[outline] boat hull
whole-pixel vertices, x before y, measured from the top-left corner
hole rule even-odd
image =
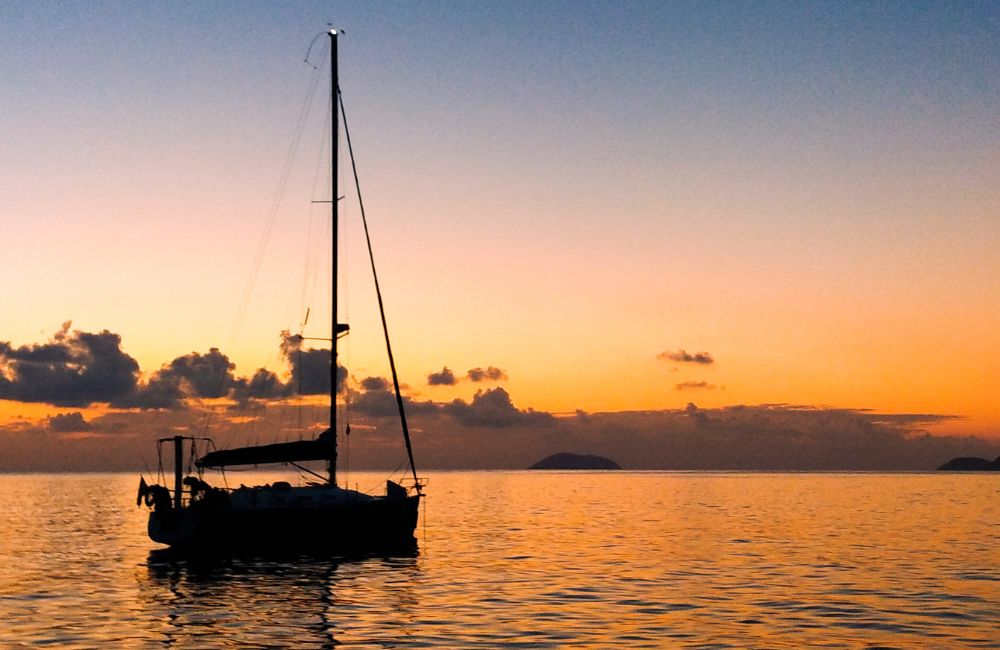
[[[414,544],[420,495],[401,497],[381,497],[367,501],[300,506],[236,509],[224,505],[196,504],[180,509],[156,510],[149,512],[148,533],[152,540],[177,548],[192,550],[293,550],[347,551],[370,550]]]

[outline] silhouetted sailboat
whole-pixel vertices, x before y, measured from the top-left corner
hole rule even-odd
[[[278,551],[301,547],[316,549],[368,549],[413,542],[423,484],[417,477],[404,409],[384,315],[382,321],[406,450],[412,475],[412,487],[387,480],[386,494],[375,496],[337,486],[337,339],[347,334],[349,325],[337,322],[338,149],[339,115],[344,112],[338,86],[337,29],[329,31],[331,49],[332,191],[331,199],[333,272],[330,383],[330,427],[315,439],[213,451],[195,460],[200,475],[183,476],[185,440],[193,451],[197,439],[180,435],[158,441],[174,445],[174,486],[148,485],[141,479],[136,503],[151,507],[147,533],[155,541],[176,547],[225,549],[252,547]],[[267,485],[226,489],[211,486],[200,478],[201,469],[272,464],[292,464],[323,460],[329,465],[326,482],[297,487],[282,481]],[[376,275],[375,287],[381,312],[382,299]],[[344,121],[349,151],[351,143]]]

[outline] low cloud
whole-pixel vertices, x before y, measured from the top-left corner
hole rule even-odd
[[[395,393],[391,390],[389,381],[382,377],[367,377],[360,382],[361,391],[351,391],[348,396],[349,402],[349,408],[353,411],[375,418],[398,417],[398,405]],[[430,401],[416,401],[403,394],[403,401],[405,412],[409,414],[434,412],[438,410],[439,405]]]
[[[508,393],[502,388],[497,388],[477,391],[470,403],[457,399],[442,407],[443,412],[451,416],[465,426],[500,427],[509,427],[517,425],[533,426],[550,423],[554,420],[551,414],[532,410],[519,410],[513,404]]]
[[[484,381],[504,381],[508,379],[507,374],[502,370],[492,366],[485,368],[478,367],[468,370],[467,375],[468,380],[476,383]]]
[[[386,389],[376,390],[364,391],[357,395],[351,403],[351,410],[375,418],[395,416],[398,414],[398,408],[394,394]]]
[[[447,403],[415,400],[403,395],[405,413],[425,417],[447,416],[464,427],[476,427],[499,428],[515,426],[535,426],[555,421],[551,414],[530,409],[522,410],[514,406],[508,393],[502,388],[497,388],[477,391],[469,403],[459,398]],[[361,381],[361,391],[352,391],[350,395],[350,409],[357,413],[377,418],[398,416],[398,407],[395,394],[390,390],[388,382],[381,377],[369,377]]]
[[[159,409],[177,409],[183,406],[183,394],[178,377],[168,375],[163,376],[155,372],[148,382],[138,386],[130,393],[110,401],[110,405],[116,408]]]
[[[92,427],[86,421],[82,413],[78,412],[54,415],[48,419],[49,428],[52,432],[59,433],[80,432],[89,431]]]
[[[683,408],[659,411],[567,414],[566,418],[516,407],[507,391],[500,388],[478,392],[470,401],[457,400],[445,403],[405,401],[418,467],[426,469],[497,468],[525,468],[541,458],[560,451],[596,454],[612,458],[627,469],[743,470],[930,470],[956,456],[998,457],[1000,440],[963,436],[930,435],[928,429],[954,418],[945,414],[896,413],[779,404],[703,409],[692,403]],[[327,408],[277,400],[250,418],[195,401],[186,409],[95,413],[85,410],[35,421],[24,418],[0,424],[4,453],[0,455],[0,471],[119,470],[155,467],[156,439],[165,435],[203,433],[207,415],[213,413],[209,434],[226,447],[315,437],[326,426]],[[404,455],[392,392],[369,383],[374,389],[349,392],[352,430],[350,448],[352,469],[393,469]],[[53,446],[53,434],[63,442]]]
[[[714,363],[714,359],[710,353],[706,352],[697,352],[693,354],[687,352],[682,349],[675,352],[667,351],[661,353],[657,355],[657,359],[663,361],[670,361],[680,363],[689,363],[705,365],[709,365]]]
[[[427,383],[430,385],[449,385],[447,386],[455,385],[457,380],[453,372],[448,367],[444,367],[440,372],[432,373],[427,376]]]
[[[698,408],[696,404],[689,402],[684,409],[685,415],[693,421],[698,423],[699,426],[707,426],[710,422],[710,418],[707,412]]]
[[[238,378],[233,381],[232,397],[236,400],[240,408],[245,408],[255,401],[279,399],[288,396],[290,387],[282,382],[276,374],[264,368],[259,368],[251,378]]]

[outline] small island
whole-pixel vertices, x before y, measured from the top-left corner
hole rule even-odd
[[[1000,471],[1000,456],[992,461],[986,459],[975,457],[959,457],[951,460],[937,468],[940,471]]]
[[[621,470],[620,466],[612,460],[604,457],[593,455],[582,455],[563,452],[548,456],[528,468],[534,470]]]

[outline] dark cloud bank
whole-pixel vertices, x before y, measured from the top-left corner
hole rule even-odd
[[[243,405],[255,400],[275,400],[297,395],[327,395],[330,390],[330,351],[322,349],[302,349],[302,338],[284,335],[280,349],[288,366],[289,378],[284,382],[273,372],[260,367],[251,377],[236,377],[234,364],[216,347],[205,353],[194,352],[176,358],[141,381],[138,363],[121,349],[121,337],[106,330],[96,334],[69,330],[71,324],[67,321],[49,343],[16,347],[0,340],[0,399],[65,406],[85,407],[97,403],[105,403],[114,408],[131,409],[181,409],[189,407],[188,400],[230,398]],[[338,391],[342,390],[348,372],[342,367],[337,368]]]
[[[1000,440],[971,437],[931,436],[925,430],[950,417],[931,414],[880,414],[869,411],[784,405],[765,405],[702,409],[691,403],[683,409],[642,412],[583,413],[567,417],[516,407],[506,389],[495,387],[477,391],[468,401],[434,402],[402,397],[410,420],[419,468],[524,468],[548,454],[563,451],[604,455],[631,469],[772,470],[929,470],[955,456],[994,457],[1000,453]],[[282,348],[287,367],[279,373],[261,368],[248,377],[238,377],[230,360],[218,349],[180,356],[142,380],[136,361],[122,350],[120,336],[106,331],[95,334],[69,330],[68,323],[49,343],[16,347],[0,341],[0,399],[49,404],[67,409],[40,422],[19,420],[0,426],[0,471],[141,469],[153,452],[153,439],[178,432],[203,434],[207,415],[215,418],[210,434],[223,446],[311,437],[324,427],[325,407],[316,405],[314,421],[291,427],[296,400],[330,391],[330,351],[301,348],[301,341],[286,336]],[[403,455],[394,393],[384,377],[349,378],[346,370],[338,367],[338,384],[352,422],[351,457],[354,469],[396,467]],[[104,403],[112,408],[104,414],[85,416],[78,408]],[[504,372],[489,366],[481,380],[506,379]]]
[[[85,406],[95,402],[109,402],[136,391],[139,368],[135,360],[121,350],[121,337],[106,330],[99,333],[69,332],[70,323],[66,322],[49,343],[16,347],[0,340],[0,399],[28,402],[42,402],[60,406]]]

